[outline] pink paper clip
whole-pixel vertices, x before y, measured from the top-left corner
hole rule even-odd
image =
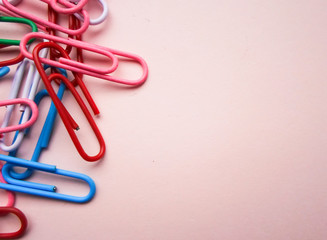
[[[114,82],[128,85],[133,86],[137,86],[142,84],[146,81],[148,74],[148,67],[144,59],[134,54],[121,51],[85,42],[73,39],[65,39],[53,36],[46,35],[39,32],[33,32],[25,35],[21,41],[20,46],[21,51],[24,56],[32,60],[33,60],[32,54],[27,51],[26,45],[29,40],[33,38],[40,38],[52,40],[56,42],[73,45],[73,46],[83,48],[87,50],[97,50],[94,52],[100,53],[111,57],[112,63],[111,68],[106,71],[101,71],[97,69],[92,69],[84,64],[78,62],[63,58],[59,58],[59,62],[55,62],[48,59],[41,59],[42,63],[46,63],[50,65],[66,69],[83,74]],[[141,76],[135,80],[129,80],[109,75],[106,73],[110,73],[117,69],[118,65],[118,56],[123,57],[123,58],[131,60],[137,63],[141,66],[143,71]]]
[[[82,10],[84,6],[88,3],[88,0],[83,0],[75,1],[76,3],[76,5],[66,0],[40,0],[50,5],[56,12],[66,14],[73,14],[78,12]],[[68,8],[65,8],[58,6],[58,3],[63,4],[66,2],[70,5]]]
[[[28,39],[33,38],[47,39],[58,43],[62,43],[68,45],[85,50],[86,50],[101,54],[109,58],[111,65],[108,69],[104,70],[97,67],[93,67],[80,62],[68,59],[61,57],[56,61],[49,59],[45,58],[41,58],[41,62],[55,67],[62,68],[73,71],[78,72],[82,70],[89,72],[94,72],[100,75],[110,73],[116,70],[118,66],[118,58],[111,52],[106,49],[102,49],[97,45],[77,40],[70,38],[66,39],[59,37],[46,34],[40,32],[36,32],[32,35],[30,34],[26,34],[21,41],[20,48],[23,55],[29,59],[33,60],[32,54],[28,52],[27,47]]]
[[[3,1],[3,5],[7,8],[7,12],[13,12],[16,16],[18,15],[22,17],[27,18],[33,21],[44,31],[47,27],[70,35],[79,35],[86,31],[89,25],[89,14],[84,10],[79,11],[82,15],[84,20],[80,28],[78,29],[72,29],[66,28],[54,23],[48,21],[34,15],[28,12],[26,12],[20,9],[12,4],[7,0],[1,0]],[[63,0],[59,0],[61,4],[67,7],[71,7],[76,5]],[[0,8],[1,11],[3,9],[1,8]]]
[[[37,106],[34,101],[24,98],[14,98],[16,99],[12,99],[4,100],[0,101],[0,107],[2,106],[6,106],[16,104],[22,104],[26,105],[30,107],[32,112],[30,119],[24,123],[12,126],[8,126],[6,127],[0,128],[0,139],[2,134],[3,133],[20,130],[24,129],[30,126],[37,120],[38,114],[38,110]]]
[[[4,1],[0,0],[0,11],[4,12],[5,13],[10,16],[19,17],[21,17],[17,14],[16,14],[9,10],[5,7],[3,6],[3,2]],[[10,3],[15,6],[19,4],[22,0],[11,0]]]

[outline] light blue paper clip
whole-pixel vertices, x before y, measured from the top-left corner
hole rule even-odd
[[[20,158],[0,154],[0,159],[7,162],[2,169],[3,178],[9,183],[0,183],[0,188],[8,190],[44,197],[73,202],[82,203],[90,201],[94,196],[96,189],[94,181],[87,175],[70,171],[59,169],[56,166],[37,162],[42,150],[48,146],[56,115],[56,110],[54,106],[50,109],[45,123],[36,146],[33,154],[32,161],[30,161]],[[13,178],[10,174],[20,177],[25,177],[30,175],[30,171],[34,170],[38,170],[51,173],[69,177],[82,180],[86,182],[89,185],[90,189],[89,193],[85,196],[74,196],[55,192],[57,188],[53,185],[31,182]],[[13,171],[14,166],[25,167],[29,169],[21,175]],[[40,101],[47,94],[46,90],[43,90],[37,94],[36,101]],[[66,86],[62,83],[59,88],[58,95],[63,94]]]
[[[10,69],[9,67],[5,66],[3,67],[1,67],[0,70],[0,78],[3,77],[9,73]]]
[[[74,196],[55,192],[56,190],[56,186],[52,185],[29,182],[22,180],[18,180],[14,181],[15,184],[4,183],[0,183],[0,188],[12,191],[24,193],[43,197],[72,202],[78,203],[82,203],[90,201],[93,197],[96,189],[94,181],[87,175],[70,171],[59,169],[54,165],[47,164],[36,162],[29,161],[24,159],[12,157],[4,155],[0,155],[0,160],[7,161],[7,164],[4,165],[2,171],[3,177],[6,179],[11,178],[9,175],[9,171],[13,166],[17,166],[30,168],[34,170],[38,170],[55,174],[69,177],[82,180],[86,182],[89,185],[90,189],[89,193],[85,196]]]
[[[37,162],[43,149],[47,148],[49,143],[57,113],[55,105],[51,102],[50,108],[47,116],[42,130],[38,141],[30,161]],[[10,176],[16,179],[25,179],[31,176],[34,170],[28,169],[24,172],[16,173],[13,168],[10,172]],[[44,97],[48,96],[47,90],[42,90],[35,96],[34,101],[38,106]],[[65,89],[65,85],[60,83],[59,89],[57,95],[60,100],[62,99]],[[16,157],[17,155],[17,151],[20,149],[18,148],[8,154],[9,156]],[[63,69],[59,69],[63,75],[67,76],[67,72]],[[14,142],[19,133],[17,130],[13,142]],[[25,130],[25,135],[31,129],[29,128]],[[7,179],[10,183],[11,179]],[[46,65],[45,69],[49,68]]]

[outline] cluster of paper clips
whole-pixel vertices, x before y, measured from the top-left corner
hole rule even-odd
[[[84,76],[90,76],[112,82],[133,86],[138,86],[144,83],[148,74],[148,68],[145,61],[137,55],[82,41],[82,36],[89,26],[99,24],[105,20],[108,13],[107,0],[96,0],[101,4],[91,5],[103,8],[99,17],[91,19],[87,10],[86,6],[95,0],[41,0],[48,12],[47,21],[23,9],[32,1],[22,0],[0,0],[0,22],[10,22],[22,24],[32,30],[19,40],[7,39],[0,39],[0,52],[6,50],[10,46],[17,46],[18,56],[0,62],[0,78],[12,78],[11,90],[4,100],[0,100],[0,107],[6,107],[0,128],[0,150],[9,154],[0,154],[1,171],[0,178],[0,188],[7,190],[8,196],[7,205],[0,207],[0,216],[14,214],[20,219],[21,227],[16,232],[0,233],[0,238],[17,238],[23,234],[27,226],[26,216],[18,209],[14,207],[15,196],[13,192],[23,193],[70,202],[83,203],[92,199],[95,193],[95,183],[90,177],[84,174],[58,168],[54,165],[38,162],[42,151],[48,147],[55,121],[58,113],[79,155],[86,161],[93,162],[102,159],[106,149],[103,137],[87,105],[91,108],[95,116],[100,113],[84,82]],[[63,95],[67,89],[71,93],[87,120],[97,139],[99,146],[99,151],[94,155],[87,154],[75,132],[79,126],[62,102]],[[88,184],[90,190],[86,196],[75,196],[56,192],[57,186],[29,181],[25,180],[33,175],[34,171],[42,171],[84,181]],[[31,127],[38,120],[39,104],[45,97],[51,97],[51,103],[47,116],[30,160],[17,156],[20,146]],[[137,78],[127,79],[114,74],[120,65],[122,58],[141,66],[142,72]],[[101,59],[106,59],[105,67],[92,66],[84,63],[85,50],[101,55]],[[12,117],[15,107],[19,105],[20,115],[19,123],[13,124]],[[60,16],[66,16],[62,19],[67,19],[66,28],[62,22],[58,23]],[[7,74],[15,67],[17,68],[14,74]],[[24,172],[18,171],[16,167],[26,168]],[[82,92],[87,104],[83,100],[79,92]]]

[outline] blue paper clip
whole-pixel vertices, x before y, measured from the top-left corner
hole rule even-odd
[[[10,69],[9,67],[5,66],[3,67],[1,67],[0,70],[0,78],[3,77],[9,73]]]
[[[31,168],[33,169],[56,174],[82,180],[86,182],[89,185],[90,189],[89,193],[85,196],[74,196],[55,192],[56,186],[52,185],[44,184],[29,182],[22,180],[16,180],[16,184],[0,183],[0,188],[12,191],[24,193],[43,197],[72,202],[78,203],[82,203],[90,201],[93,197],[96,189],[94,181],[87,175],[70,171],[59,169],[54,165],[47,164],[36,162],[29,161],[24,159],[12,157],[4,155],[0,155],[0,160],[7,161],[7,164],[4,165],[2,171],[3,176],[6,180],[11,178],[9,175],[9,171],[12,167],[17,166]]]
[[[32,161],[37,162],[43,149],[47,148],[53,128],[55,120],[57,115],[57,111],[55,106],[53,102],[51,102],[50,108],[47,116],[42,130],[38,141],[30,161]],[[24,172],[20,173],[18,173],[13,170],[10,171],[10,174],[13,178],[18,179],[25,179],[31,176],[31,175],[33,171],[34,170],[28,169]],[[47,91],[45,89],[43,90],[42,90],[35,96],[34,100],[38,105],[44,97],[49,96]],[[65,90],[65,86],[62,82],[62,84],[60,84],[59,89],[57,95],[60,100],[62,99]],[[9,156],[15,157],[17,156],[17,152],[19,148],[18,148],[13,151],[9,153]],[[66,76],[67,74],[68,73],[64,70],[60,69],[59,70],[62,74]],[[16,138],[20,132],[18,131],[17,130],[13,141],[14,143]],[[48,69],[48,66],[44,67]],[[26,130],[28,132],[30,128]]]
[[[48,116],[39,138],[38,142],[35,148],[32,159],[35,161],[30,161],[12,156],[8,156],[0,154],[0,159],[7,162],[2,169],[2,173],[4,178],[9,184],[0,183],[0,188],[8,190],[29,194],[71,202],[82,203],[89,201],[93,198],[96,189],[94,181],[89,177],[87,175],[70,171],[59,169],[52,165],[36,162],[35,162],[39,157],[42,150],[48,146],[49,141],[53,127],[56,113],[56,109],[49,111]],[[30,182],[12,178],[11,174],[16,175],[12,170],[14,166],[26,167],[30,170],[38,170],[79,179],[85,181],[89,185],[90,189],[89,193],[85,196],[81,197],[58,193],[56,193],[56,186],[46,184]],[[37,98],[43,99],[41,98],[47,94],[46,89],[39,93]],[[65,86],[62,82],[59,88],[58,95],[65,90]],[[17,175],[25,177],[25,174],[29,175],[29,172],[24,172],[23,175]]]

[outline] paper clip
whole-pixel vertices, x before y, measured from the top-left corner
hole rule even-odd
[[[36,24],[32,21],[31,20],[17,17],[10,17],[0,16],[0,22],[11,22],[22,23],[30,26],[32,30],[32,32],[34,32],[38,31]],[[18,56],[12,59],[3,61],[0,62],[0,67],[13,65],[14,64],[21,62],[24,58],[23,54],[20,51],[18,55]],[[0,39],[1,48],[14,45],[18,45],[20,44],[20,40],[2,39]],[[28,40],[28,44],[35,40],[31,38],[29,42]],[[0,10],[4,10],[1,8],[6,8],[1,5],[0,6]]]
[[[5,7],[10,11],[20,16],[31,20],[35,22],[42,30],[46,30],[47,27],[53,29],[57,30],[64,33],[72,35],[76,35],[81,34],[86,31],[89,25],[89,17],[88,13],[84,10],[79,11],[83,16],[84,21],[83,22],[80,29],[73,30],[66,28],[63,27],[58,24],[55,24],[45,20],[30,13],[22,10],[13,5],[8,2],[8,0],[2,0]],[[74,4],[67,2],[69,1],[60,1],[61,4],[67,7],[70,7]]]
[[[4,216],[10,214],[10,213],[16,215],[19,219],[21,223],[20,227],[17,231],[8,233],[0,233],[0,239],[6,239],[17,238],[23,235],[27,227],[27,221],[26,217],[23,212],[22,212],[18,209],[14,207],[15,199],[15,194],[11,191],[7,191],[8,200],[6,206],[1,206],[0,209],[0,216]],[[1,172],[0,173],[0,182],[6,184],[6,182],[3,177]],[[0,163],[0,172],[1,170],[3,165],[3,163]]]
[[[114,82],[128,85],[133,86],[137,86],[141,85],[146,81],[148,74],[148,67],[144,59],[134,54],[112,49],[97,45],[93,44],[87,43],[73,39],[67,40],[53,36],[43,36],[46,35],[39,32],[37,33],[29,33],[24,36],[22,40],[20,45],[21,51],[26,58],[33,59],[32,54],[28,52],[26,48],[26,44],[30,38],[44,38],[58,42],[72,45],[73,42],[76,47],[80,46],[88,50],[92,50],[85,47],[87,46],[91,46],[99,51],[102,51],[110,55],[113,62],[112,64],[112,68],[106,71],[107,72],[114,70],[118,67],[118,59],[115,55],[131,60],[138,63],[142,68],[143,71],[141,76],[135,80],[127,80],[122,78],[116,77],[106,74],[99,73],[99,70],[96,71],[87,69],[84,64],[79,63],[68,59],[60,58],[59,61],[62,63],[47,60],[48,59],[41,59],[43,63],[77,72],[83,74]],[[62,64],[63,63],[67,63],[66,65]]]
[[[25,24],[31,27],[33,33],[38,31],[38,29],[35,23],[32,21],[28,19],[23,18],[13,17],[0,16],[0,22],[9,22],[20,23]],[[4,39],[0,39],[0,44],[9,45],[17,45],[17,47],[20,43],[20,40]],[[34,39],[31,39],[28,43],[28,44],[32,43]]]
[[[67,78],[60,74],[54,73],[49,76],[47,76],[42,67],[40,59],[38,55],[40,51],[44,48],[56,48],[63,56],[65,53],[64,49],[57,44],[52,42],[39,43],[34,49],[33,54],[35,64],[41,76],[41,78],[52,100],[55,105],[60,116],[75,146],[80,155],[87,161],[96,161],[102,158],[105,152],[105,143],[103,138],[95,122],[85,104],[73,85]],[[71,92],[79,105],[92,129],[98,141],[100,147],[99,151],[96,155],[92,156],[88,155],[84,150],[72,126],[71,121],[67,116],[67,110],[63,104],[58,98],[55,93],[50,82],[58,78],[61,82],[65,83],[66,86]]]
[[[5,60],[0,62],[0,67],[8,66],[13,65],[20,62],[24,59],[24,55],[19,51],[19,54],[14,58],[9,60]]]
[[[7,161],[2,170],[3,176],[8,183],[9,184],[0,183],[0,188],[34,195],[66,201],[81,203],[86,202],[92,199],[95,193],[95,184],[93,180],[86,175],[79,173],[64,170],[56,168],[56,166],[37,162],[42,151],[48,146],[57,112],[52,102],[49,112],[35,148],[31,161],[11,156],[0,155],[0,160]],[[81,197],[58,193],[56,193],[56,186],[52,185],[24,181],[20,179],[27,177],[31,175],[32,170],[38,170],[79,179],[84,181],[89,185],[90,189],[89,193],[85,196]],[[49,96],[45,89],[39,92],[36,96],[36,101],[39,102],[45,96]],[[27,167],[29,169],[23,173],[15,173],[13,170],[13,166]],[[59,86],[58,97],[62,98],[65,88],[64,82]],[[12,176],[18,178],[18,179],[12,178]]]
[[[79,73],[73,72],[74,78],[71,82],[74,86],[78,86],[80,87],[88,102],[92,109],[94,114],[97,115],[100,113],[93,99],[83,81],[83,75]],[[70,58],[68,54],[70,53],[72,49],[72,45],[66,45],[64,56],[58,52],[53,48],[50,48],[50,58],[51,60],[55,60],[56,58],[63,57],[66,59]],[[75,29],[80,27],[80,20],[75,17],[74,15],[70,15],[69,18],[69,25],[70,29]],[[48,12],[48,17],[49,21],[56,23],[57,19],[57,14],[49,5]],[[81,63],[83,63],[83,52],[81,48],[76,48],[76,60]],[[68,36],[77,40],[82,40],[82,36],[80,35],[77,35],[73,36]],[[49,29],[49,34],[53,35],[57,34],[55,30],[51,29],[50,31]],[[55,80],[55,82],[59,83],[60,82]],[[43,56],[40,57],[43,58]],[[54,71],[51,72],[54,73]]]
[[[118,60],[116,56],[108,50],[99,48],[99,46],[94,44],[88,43],[81,41],[69,38],[70,39],[65,39],[60,37],[49,35],[39,32],[35,33],[30,33],[25,35],[21,42],[20,46],[22,54],[29,59],[33,60],[32,54],[28,52],[27,47],[27,42],[32,38],[38,38],[45,39],[59,43],[70,45],[74,47],[79,48],[101,54],[108,57],[112,63],[110,67],[106,70],[98,69],[98,67],[94,67],[69,59],[61,57],[59,58],[59,62],[55,61],[49,59],[41,58],[41,62],[58,68],[62,68],[80,73],[79,69],[83,69],[88,72],[91,71],[100,74],[100,75],[112,72],[116,70],[118,66]]]
[[[4,177],[8,184],[0,183],[0,187],[7,190],[49,198],[65,201],[80,203],[88,202],[93,198],[96,189],[94,181],[87,175],[70,171],[59,169],[54,165],[47,164],[36,162],[32,162],[24,159],[12,157],[4,155],[0,155],[0,160],[8,162],[3,167],[2,172]],[[29,168],[59,175],[73,178],[82,180],[86,182],[89,186],[90,190],[88,194],[84,196],[74,196],[55,192],[57,188],[56,186],[52,185],[23,181],[25,180],[16,180],[10,177],[9,171],[13,166],[17,166]],[[9,181],[14,181],[16,184],[10,184]]]
[[[84,0],[74,1],[75,5],[70,2],[65,0],[40,0],[50,5],[56,12],[66,14],[72,14],[81,11],[88,1],[89,0]],[[66,3],[68,7],[66,8],[65,8],[58,6],[58,1],[61,5],[62,4]]]
[[[107,18],[109,10],[108,7],[107,1],[103,0],[98,0],[98,1],[102,7],[102,12],[99,17],[98,17],[94,19],[90,18],[89,23],[91,25],[96,25],[101,23]],[[83,17],[78,13],[73,14],[79,19],[79,20],[84,21]]]
[[[31,161],[37,162],[43,149],[46,149],[48,146],[53,128],[55,120],[57,115],[57,111],[54,104],[52,103],[51,103],[47,116],[40,135],[32,156],[30,160]],[[16,179],[25,179],[31,176],[32,172],[34,172],[30,169],[27,169],[26,171],[18,173],[14,171],[10,171],[10,175]],[[36,95],[34,101],[38,104],[41,102],[44,97],[49,96],[46,90],[44,89],[43,89]],[[60,100],[62,99],[65,89],[65,85],[62,83],[59,87],[59,89],[57,95]],[[9,156],[14,157],[16,157],[18,149],[16,149],[16,150],[9,153]]]
[[[18,97],[18,92],[20,91],[21,85],[23,81],[24,76],[27,75],[25,79],[25,83],[21,97],[22,98],[27,98],[33,100],[35,96],[40,80],[40,76],[33,62],[28,59],[24,59],[22,63],[18,67],[16,71],[12,85],[12,88],[10,92],[9,99],[13,99]],[[16,149],[21,143],[25,135],[24,131],[19,131],[15,137],[15,139],[10,145],[6,145],[4,140],[7,134],[3,134],[0,140],[0,147],[3,151],[10,152]],[[13,111],[15,106],[11,105],[7,107],[2,125],[0,127],[4,127],[8,125]],[[23,106],[21,106],[21,111],[22,113],[20,122],[23,123],[27,121],[30,118],[31,110],[30,108],[26,108]],[[48,51],[45,48],[41,53],[42,57],[46,57]]]
[[[6,215],[11,213],[17,216],[21,223],[21,225],[19,229],[17,231],[8,233],[0,233],[0,239],[11,239],[20,237],[24,234],[27,227],[27,221],[26,217],[23,212],[18,209],[14,207],[0,207],[0,215]]]
[[[38,109],[36,104],[32,100],[23,98],[15,98],[17,99],[12,99],[4,100],[0,101],[0,106],[4,106],[16,104],[24,104],[30,107],[32,111],[32,114],[30,118],[27,122],[14,126],[1,127],[0,130],[0,136],[2,132],[3,133],[20,130],[24,129],[30,126],[36,121],[38,114]]]
[[[6,75],[10,72],[10,68],[6,66],[2,67],[0,69],[0,78],[5,76]]]

